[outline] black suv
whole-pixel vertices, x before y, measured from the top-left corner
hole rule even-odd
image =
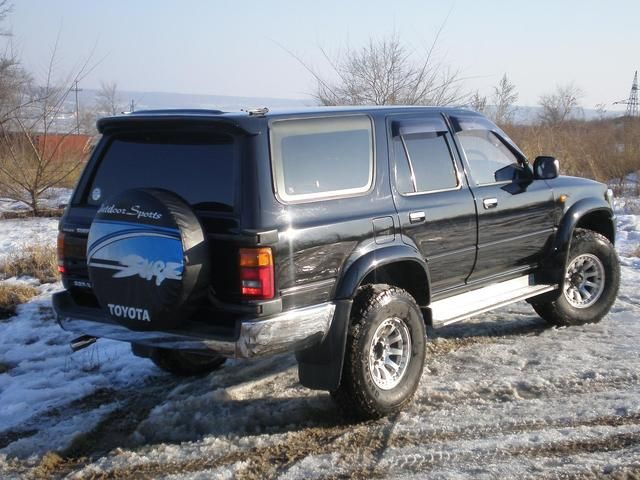
[[[322,108],[271,113],[264,109],[238,113],[200,110],[148,111],[102,119],[97,123],[102,137],[88,163],[59,226],[59,267],[66,290],[54,296],[54,305],[62,328],[84,334],[71,344],[77,350],[102,337],[131,342],[134,354],[152,359],[160,368],[182,375],[205,373],[221,366],[227,356],[245,358],[295,350],[303,386],[328,390],[346,411],[368,419],[399,410],[411,399],[421,377],[425,356],[425,324],[445,325],[525,298],[544,319],[559,326],[599,321],[614,303],[619,283],[619,265],[613,246],[615,231],[611,191],[601,184],[587,179],[558,176],[558,163],[553,157],[538,157],[532,166],[506,134],[483,116],[464,109],[417,107],[355,108]]]

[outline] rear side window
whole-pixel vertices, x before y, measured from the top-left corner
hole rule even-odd
[[[344,116],[346,117],[315,118],[275,121],[271,126],[270,137],[275,186],[278,196],[283,200],[289,202],[309,201],[317,199],[364,193],[371,187],[373,180],[373,135],[371,122],[368,116]]]
[[[207,133],[177,134],[165,132],[149,134],[138,133],[118,135],[110,139],[106,150],[99,164],[88,193],[87,204],[99,205],[112,196],[127,189],[138,188],[157,188],[169,190],[179,195],[195,208],[228,211],[233,210],[237,172],[236,146],[232,137]]]

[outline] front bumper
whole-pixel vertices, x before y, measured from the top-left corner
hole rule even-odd
[[[270,355],[282,352],[302,350],[322,341],[330,329],[335,309],[335,303],[326,303],[297,309],[264,318],[243,318],[238,320],[236,331],[232,338],[214,327],[199,323],[191,322],[188,329],[165,331],[133,331],[111,320],[102,310],[78,305],[66,290],[53,295],[53,304],[60,326],[65,330],[101,338],[106,338],[144,345],[150,347],[185,350],[195,353],[213,353],[235,358],[249,358]]]

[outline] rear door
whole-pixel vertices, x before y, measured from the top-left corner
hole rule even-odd
[[[552,191],[544,180],[533,180],[533,175],[522,154],[504,132],[483,117],[471,113],[451,116],[451,120],[475,198],[478,215],[478,250],[476,264],[469,281],[485,279],[491,277],[524,273],[538,265],[544,250],[554,231],[554,200]]]
[[[442,116],[436,112],[415,116],[392,116],[388,118],[392,188],[393,195],[400,221],[402,233],[407,243],[414,243],[427,261],[433,293],[463,284],[473,268],[476,252],[476,209],[471,191],[460,171],[461,165],[457,156],[452,137]]]

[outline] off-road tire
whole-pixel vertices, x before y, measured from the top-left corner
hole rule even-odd
[[[336,391],[330,392],[344,414],[349,417],[362,420],[379,418],[401,410],[409,403],[417,388],[423,371],[426,351],[426,340],[425,325],[421,312],[412,296],[403,289],[382,284],[364,286],[359,289],[353,305],[344,361],[341,383]],[[378,327],[391,318],[403,322],[410,337],[410,353],[406,367],[396,386],[390,389],[379,388],[375,383],[369,359],[372,343]]]
[[[155,349],[148,355],[155,365],[161,369],[177,376],[194,376],[207,374],[220,368],[225,362],[227,358],[220,356],[209,356],[194,354],[178,350],[164,349]]]
[[[615,301],[619,286],[620,269],[618,259],[614,247],[606,237],[594,231],[583,229],[576,229],[571,244],[567,262],[568,267],[576,257],[587,254],[597,257],[604,269],[604,288],[597,299],[593,304],[583,308],[577,308],[568,301],[564,292],[551,298],[542,295],[538,301],[534,298],[530,302],[535,310],[544,320],[553,325],[562,326],[579,325],[598,322],[606,315]]]

